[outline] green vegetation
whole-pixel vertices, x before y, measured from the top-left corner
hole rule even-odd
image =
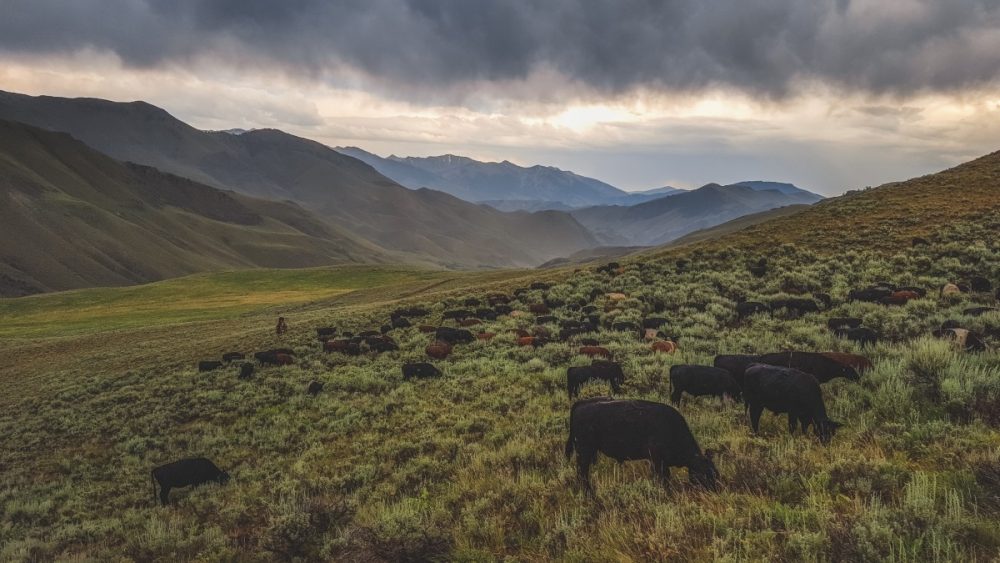
[[[614,278],[589,270],[544,273],[558,283],[549,292],[529,291],[514,304],[521,310],[547,296],[565,300],[589,299],[592,290],[626,292],[631,298],[601,313],[603,323],[662,315],[681,344],[675,355],[655,355],[631,333],[600,332],[596,337],[622,361],[627,377],[622,396],[665,401],[670,391],[666,371],[676,363],[710,363],[715,354],[793,349],[866,353],[876,366],[855,383],[839,379],[823,386],[829,412],[846,425],[827,448],[811,436],[788,436],[784,419],[765,414],[760,437],[751,435],[741,406],[710,399],[686,400],[680,408],[703,448],[718,449],[723,488],[718,494],[696,490],[677,469],[668,487],[658,485],[642,461],[618,465],[603,457],[591,472],[598,496],[591,499],[576,485],[574,467],[563,458],[569,404],[564,386],[566,366],[586,364],[575,343],[556,343],[537,349],[517,347],[510,329],[532,327],[530,317],[503,317],[484,326],[498,337],[457,347],[438,380],[403,382],[399,365],[421,359],[429,337],[414,328],[392,331],[401,351],[356,357],[321,353],[313,327],[331,325],[354,331],[380,326],[400,303],[426,304],[432,315],[417,322],[441,323],[441,313],[467,297],[522,286],[541,275],[508,272],[437,278],[385,272],[385,287],[334,295],[324,302],[252,312],[216,320],[23,343],[11,348],[0,378],[9,389],[0,400],[0,559],[277,560],[658,560],[917,561],[994,560],[1000,551],[1000,314],[965,317],[964,308],[997,302],[987,293],[940,297],[933,288],[977,274],[1000,282],[1000,213],[939,229],[930,247],[854,249],[835,256],[795,244],[770,244],[749,252],[721,241],[685,249],[683,269],[670,252],[627,264]],[[234,477],[228,485],[176,490],[168,507],[155,506],[148,471],[155,465],[196,454],[209,456]],[[297,350],[295,366],[260,369],[251,381],[239,381],[233,369],[197,374],[194,364],[232,349],[249,352],[281,344]],[[821,291],[834,296],[831,310],[792,319],[758,315],[740,325],[733,314],[738,295],[755,300]],[[849,290],[881,279],[931,289],[927,297],[895,308],[844,301]],[[827,316],[861,316],[886,339],[872,350],[835,337],[824,327]],[[928,335],[947,318],[985,336],[990,352],[966,353]],[[286,288],[263,274],[235,274],[204,292],[206,302],[258,278],[268,292]],[[302,294],[324,290],[323,270],[297,274]],[[288,315],[293,330],[279,341],[270,331],[278,310]],[[762,280],[748,275],[746,265],[760,256],[768,256],[770,273]],[[326,384],[315,399],[303,391],[313,378]],[[169,300],[169,286],[134,289]],[[329,290],[365,285],[368,272]],[[57,310],[58,299],[74,299],[69,295],[31,301]],[[583,397],[608,393],[606,385],[585,386]],[[31,316],[29,304],[16,315]]]

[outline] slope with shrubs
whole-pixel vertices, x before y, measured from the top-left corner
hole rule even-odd
[[[64,354],[59,363],[8,361],[4,378],[36,377],[34,393],[0,397],[0,525],[5,559],[85,558],[394,561],[516,559],[531,560],[992,560],[1000,551],[1000,315],[964,316],[965,307],[997,303],[992,293],[940,297],[935,291],[900,308],[845,301],[848,290],[880,280],[932,288],[980,274],[1000,283],[1000,212],[943,224],[929,246],[857,248],[834,254],[800,245],[775,243],[750,252],[738,247],[688,248],[680,265],[672,253],[627,264],[620,275],[609,276],[590,269],[537,274],[558,283],[547,291],[527,291],[514,304],[519,310],[547,298],[589,301],[592,292],[624,291],[630,298],[601,314],[603,323],[663,315],[681,347],[675,355],[655,355],[630,332],[593,334],[622,361],[627,377],[621,396],[665,401],[671,389],[666,373],[674,363],[709,364],[716,353],[767,352],[785,349],[865,353],[876,366],[858,382],[835,380],[822,388],[832,417],[846,424],[827,448],[811,437],[789,436],[783,418],[765,415],[760,436],[750,434],[742,406],[713,399],[687,399],[680,407],[702,447],[717,449],[723,489],[712,494],[687,485],[683,468],[663,488],[642,461],[619,465],[603,457],[591,473],[598,493],[590,498],[575,482],[575,466],[563,459],[569,408],[565,387],[565,368],[590,362],[576,353],[578,343],[555,343],[536,349],[516,346],[510,329],[532,327],[531,317],[502,317],[481,327],[499,336],[459,347],[451,358],[436,363],[445,374],[441,379],[402,381],[400,364],[423,359],[428,337],[415,327],[391,331],[401,351],[355,357],[321,353],[313,327],[332,325],[354,331],[380,326],[401,302],[427,305],[432,325],[465,298],[525,285],[526,280],[469,280],[462,287],[380,303],[378,299],[281,308],[209,324],[189,323],[173,335],[123,331],[76,361]],[[156,506],[150,486],[150,468],[180,457],[207,455],[234,476],[227,485],[174,491],[169,507]],[[232,349],[249,351],[284,345],[296,350],[295,366],[259,369],[253,380],[239,381],[233,369],[199,375],[193,364]],[[757,315],[741,325],[734,316],[737,297],[759,300],[820,290],[832,294],[832,308],[796,319]],[[827,316],[859,316],[885,337],[873,350],[836,338],[824,327]],[[969,354],[928,336],[931,330],[951,318],[984,335],[991,350]],[[293,331],[279,340],[270,333],[274,315],[288,315]],[[769,258],[769,274],[759,279],[746,274],[746,265],[762,255]],[[43,358],[67,345],[66,340],[35,343],[34,355]],[[326,386],[317,397],[305,395],[305,385],[314,378]],[[606,386],[586,385],[583,397],[607,394]]]

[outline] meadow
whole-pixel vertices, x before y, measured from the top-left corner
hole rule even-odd
[[[298,300],[272,272],[232,275],[197,299],[224,303],[207,318],[185,298],[200,295],[199,277],[143,288],[95,291],[111,311],[106,318],[88,319],[91,300],[70,293],[1,303],[3,322],[8,350],[0,413],[0,560],[485,561],[492,560],[641,561],[915,561],[996,560],[1000,548],[1000,313],[965,317],[966,307],[997,304],[995,294],[938,295],[940,285],[980,274],[1000,283],[1000,213],[940,230],[929,245],[890,250],[866,245],[834,254],[786,243],[759,245],[753,252],[717,243],[624,260],[622,273],[609,276],[594,269],[476,274],[410,273],[381,280],[333,283],[317,273],[277,274],[303,277]],[[533,316],[503,317],[479,327],[498,334],[493,340],[457,346],[438,379],[402,381],[401,363],[422,360],[430,337],[414,327],[391,331],[400,351],[354,357],[322,352],[314,329],[323,325],[354,331],[380,327],[400,305],[423,304],[432,314],[416,323],[442,324],[441,314],[468,297],[507,292],[543,277],[555,286],[523,293],[513,304],[521,311],[545,298],[589,302],[591,293],[624,292],[630,298],[602,311],[602,324],[660,316],[668,319],[667,333],[678,335],[679,352],[656,355],[632,333],[602,331],[594,336],[615,354],[627,376],[621,396],[667,402],[671,364],[709,364],[718,353],[762,353],[788,349],[863,353],[876,366],[857,382],[836,379],[822,387],[830,416],[845,425],[827,448],[811,435],[788,435],[784,417],[764,414],[760,436],[751,434],[742,405],[713,398],[687,399],[680,406],[702,448],[717,449],[722,489],[710,493],[687,484],[685,470],[675,470],[667,487],[656,483],[646,462],[617,464],[603,457],[591,472],[597,496],[587,496],[563,454],[570,404],[564,384],[567,366],[588,364],[575,342],[517,347],[511,329],[534,327]],[[207,455],[233,476],[228,484],[173,491],[170,506],[158,506],[151,491],[150,468],[180,457]],[[278,345],[296,351],[294,366],[260,368],[248,382],[237,379],[234,368],[198,374],[195,362],[233,350],[250,352]],[[825,291],[834,298],[830,309],[795,318],[764,313],[739,322],[734,312],[737,299],[763,300]],[[929,294],[899,307],[846,301],[848,290],[881,280],[925,287]],[[826,330],[829,316],[858,316],[884,336],[879,345],[864,350]],[[984,336],[990,350],[971,354],[929,335],[949,318]],[[746,266],[764,255],[770,260],[767,277],[754,278]],[[271,332],[277,313],[289,317],[291,333],[279,338]],[[130,318],[128,303],[151,300],[160,305]],[[581,397],[607,395],[606,384],[586,385]],[[277,298],[253,297],[251,282],[273,290]],[[316,398],[304,393],[311,379],[326,385]]]

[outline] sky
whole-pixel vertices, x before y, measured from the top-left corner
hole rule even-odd
[[[763,179],[790,182],[825,195],[933,172],[1000,149],[1000,0],[392,0],[0,0],[0,89],[31,94],[97,97],[121,101],[146,100],[201,129],[278,128],[334,146],[353,145],[383,155],[424,156],[451,153],[485,160],[557,166],[631,190]]]

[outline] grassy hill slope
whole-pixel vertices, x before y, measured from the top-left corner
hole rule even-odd
[[[197,272],[227,268],[279,267],[285,268],[389,260],[379,248],[348,235],[292,204],[259,200],[212,188],[146,167],[120,163],[63,134],[44,131],[19,123],[0,121],[0,263],[0,295],[16,295],[89,286],[122,285],[145,282]]]

